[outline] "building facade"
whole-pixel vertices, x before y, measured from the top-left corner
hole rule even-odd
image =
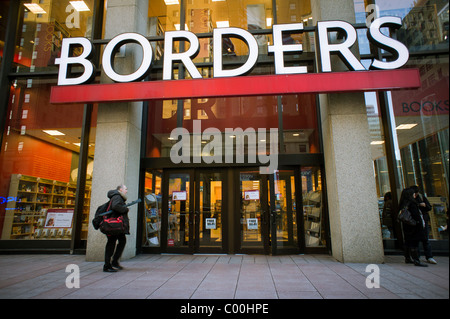
[[[123,258],[130,258],[139,253],[230,253],[281,254],[318,253],[331,254],[342,262],[382,262],[385,254],[401,252],[403,243],[402,229],[395,217],[401,190],[416,184],[432,204],[429,225],[429,238],[435,253],[448,253],[449,152],[448,55],[448,2],[439,0],[418,1],[306,0],[93,0],[77,1],[37,0],[3,1],[0,13],[0,126],[1,130],[0,169],[0,251],[53,251],[85,253],[88,260],[103,260],[106,237],[92,227],[91,221],[97,207],[107,201],[106,193],[121,183],[128,185],[129,202],[140,197],[143,202],[130,207],[131,230]],[[368,40],[367,29],[375,18],[389,16],[400,17],[402,25],[397,28],[381,28],[382,33],[402,43],[409,50],[409,60],[401,69],[418,69],[422,86],[415,88],[334,93],[332,82],[328,92],[228,96],[226,86],[213,89],[220,93],[208,97],[189,95],[179,99],[169,99],[177,92],[164,92],[156,99],[91,103],[52,103],[52,87],[57,87],[63,38],[88,38],[93,45],[94,84],[113,83],[102,67],[102,53],[112,38],[127,32],[143,35],[151,43],[152,65],[144,80],[148,82],[193,80],[198,73],[204,80],[214,77],[214,56],[220,55],[224,72],[242,67],[252,56],[248,44],[239,36],[220,38],[222,52],[215,51],[214,29],[232,27],[246,30],[254,37],[257,54],[253,68],[246,71],[243,91],[259,88],[265,76],[277,73],[271,47],[274,42],[274,26],[303,23],[303,32],[284,32],[282,45],[301,45],[301,51],[284,55],[285,67],[303,67],[307,73],[318,73],[321,67],[316,25],[321,21],[346,21],[356,30],[357,40],[350,50],[367,71],[373,60],[392,61],[398,58],[390,50],[376,47]],[[132,74],[142,65],[144,51],[136,42],[117,46],[110,61],[118,75]],[[194,68],[189,68],[186,61],[175,61],[166,74],[165,57],[190,50],[191,42],[175,40],[169,48],[165,34],[177,30],[190,31],[198,37],[198,53],[192,55]],[[354,72],[340,56],[331,56],[331,72]],[[327,36],[330,44],[341,44],[347,36],[332,29]],[[83,73],[83,67],[75,66],[69,71],[72,79]],[[386,210],[384,199],[387,192],[393,197],[391,211]],[[264,167],[276,163],[276,169],[268,175]],[[73,49],[73,56],[81,55],[82,48]]]

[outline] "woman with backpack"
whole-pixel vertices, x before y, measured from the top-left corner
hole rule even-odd
[[[127,188],[124,184],[117,186],[116,190],[110,190],[107,195],[110,200],[110,209],[112,210],[111,217],[116,217],[123,216],[123,222],[125,229],[123,233],[112,235],[107,235],[107,241],[105,249],[105,263],[103,269],[104,272],[115,272],[124,268],[119,264],[119,260],[122,254],[126,244],[126,239],[125,235],[129,234],[129,224],[128,213],[129,209],[126,204],[127,196]]]

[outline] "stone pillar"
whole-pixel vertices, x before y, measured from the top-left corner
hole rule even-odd
[[[319,94],[320,112],[323,135],[326,179],[332,251],[333,257],[342,262],[382,263],[384,258],[375,180],[370,145],[370,137],[364,97],[364,93],[341,93],[339,94]],[[355,18],[353,0],[311,0],[313,21],[340,20],[355,23]],[[332,57],[333,71],[348,70],[338,57]]]
[[[92,188],[90,213],[89,220],[93,219],[97,207],[108,200],[107,195],[108,191],[123,183],[128,186],[128,202],[135,200],[138,196],[142,109],[142,102],[101,103],[98,108]],[[121,33],[128,32],[135,32],[145,35],[147,32],[148,0],[108,0],[106,15],[105,38],[109,39]],[[117,55],[114,61],[114,69],[119,73],[126,74],[134,72],[142,62],[142,49],[134,45],[125,45],[125,51]],[[102,261],[104,257],[104,250],[106,242],[106,236],[95,230],[89,222],[86,261]],[[130,208],[129,216],[130,220],[130,233],[127,237],[127,243],[121,259],[126,259],[134,257],[136,253],[137,211],[137,204]],[[101,83],[107,83],[111,81],[102,74]]]

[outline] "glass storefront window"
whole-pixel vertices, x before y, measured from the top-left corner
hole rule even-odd
[[[402,1],[378,0],[374,1],[360,0],[354,0],[356,20],[357,23],[365,23],[369,15],[374,15],[373,10],[374,6],[369,6],[369,3],[374,3],[378,9],[378,16],[397,16],[402,18],[403,26],[397,32],[397,38],[408,47],[410,52],[426,50],[448,50],[449,40],[449,3],[445,0],[419,1],[411,0]],[[362,35],[359,40],[365,42]]]
[[[30,1],[22,1],[20,23],[16,40],[16,49],[13,67],[13,71],[22,72],[57,71],[58,67],[55,63],[55,58],[59,57],[63,38],[72,37],[85,37],[90,38],[91,35],[94,0],[86,0],[82,2],[83,6],[78,7],[73,7],[69,0],[48,0],[31,3]]]
[[[418,68],[421,76],[422,86],[419,90],[411,91],[392,91],[390,103],[394,113],[396,133],[401,160],[403,186],[408,187],[414,185],[418,185],[421,193],[426,195],[434,209],[430,212],[430,239],[448,239],[448,233],[440,232],[440,227],[446,225],[448,216],[444,214],[448,210],[449,198],[449,96],[448,88],[449,84],[449,64],[448,55],[440,57],[430,56],[411,59],[408,63],[408,67]]]
[[[50,87],[56,84],[56,80],[38,79],[14,80],[11,90],[0,157],[0,190],[1,194],[0,215],[0,227],[1,239],[71,239],[72,223],[74,211],[77,185],[81,130],[83,118],[83,105],[68,105],[60,106],[49,104]],[[92,133],[89,143],[87,178],[83,207],[81,239],[86,239],[89,220],[90,188],[92,176],[95,141],[95,133]],[[96,123],[96,108],[95,106],[92,123]],[[90,130],[95,132],[95,127]]]
[[[6,34],[7,20],[9,9],[9,1],[1,1],[0,12],[0,66],[1,68],[3,58],[4,46]]]
[[[392,239],[396,239],[393,217],[391,209],[391,205],[392,197],[389,176],[388,164],[386,159],[385,142],[385,136],[383,132],[383,126],[380,113],[378,97],[375,92],[367,92],[364,94],[366,103],[366,109],[369,128],[369,132],[371,141],[370,145],[374,167],[374,175],[377,189],[378,205],[382,235],[383,240]]]
[[[147,140],[146,155],[148,157],[170,157],[170,150],[176,141],[176,140],[171,139],[170,135],[173,129],[177,127],[177,100],[165,100],[163,101],[149,101],[148,114]]]
[[[387,96],[393,122],[391,127],[394,132],[395,157],[402,188],[418,185],[422,194],[426,195],[433,207],[430,213],[430,239],[448,239],[448,233],[443,231],[443,226],[447,225],[448,196],[449,160],[449,124],[448,87],[449,83],[448,68],[448,56],[442,57],[428,56],[430,57],[410,58],[408,67],[418,68],[421,75],[422,87],[418,90],[391,91]],[[393,226],[393,221],[383,214],[384,200],[385,195],[390,192],[389,173],[387,166],[384,147],[384,142],[378,109],[378,102],[375,93],[366,93],[366,104],[372,141],[372,151],[378,196],[383,239],[394,239]]]
[[[282,0],[277,0],[277,24],[303,23],[303,28],[314,26],[310,0],[292,0],[288,1]],[[301,43],[304,52],[314,52],[315,48],[315,37],[314,32],[302,32],[304,33],[289,34],[285,34],[285,38],[283,38],[283,43]]]
[[[402,18],[403,26],[395,32],[397,39],[406,45],[412,54],[406,67],[419,69],[422,85],[418,90],[391,91],[387,93],[387,101],[392,121],[389,128],[393,131],[394,155],[401,189],[418,184],[421,193],[427,196],[433,206],[430,216],[429,227],[429,238],[433,240],[448,240],[448,232],[443,231],[448,221],[448,198],[449,172],[449,133],[448,124],[449,120],[448,91],[448,55],[419,55],[421,51],[430,51],[449,50],[448,32],[449,1],[436,0],[432,1],[409,1],[395,2],[384,0],[368,1],[354,0],[356,23],[366,23],[368,19],[377,16],[397,16]],[[376,93],[365,93],[366,105],[372,142],[371,143],[378,197],[383,239],[396,239],[394,223],[386,213],[387,199],[391,189],[389,181],[389,172],[386,158],[383,132]],[[366,30],[358,30],[360,51],[363,55],[371,52],[365,35]]]
[[[249,155],[249,137],[254,138],[256,143],[265,141],[268,150],[270,141],[270,129],[280,129],[278,115],[279,109],[277,96],[260,96],[254,97],[188,99],[183,101],[183,127],[191,135],[190,146],[190,156],[194,155],[194,130],[203,135],[207,129],[217,131],[217,137],[214,135],[209,138],[205,135],[200,142],[202,151],[206,146],[217,145],[212,143],[216,138],[221,139],[220,148],[223,158],[227,151],[237,154],[237,141],[233,141],[233,149],[226,149],[227,143],[226,138],[233,138],[234,134],[229,137],[226,133],[228,129],[239,133],[240,128],[246,135],[242,141],[244,145],[243,154]],[[320,153],[315,95],[293,95],[281,97],[281,102],[283,131],[279,133],[278,145],[280,153],[291,154]],[[178,100],[149,102],[147,153],[147,157],[169,157],[171,148],[179,141],[170,136],[172,131],[177,127],[177,114]],[[267,137],[259,136],[258,129],[266,129]],[[205,157],[218,155],[213,153],[200,153],[205,162]],[[258,149],[255,155],[258,156]]]
[[[317,120],[316,101],[316,96],[312,94],[304,94],[302,95],[295,95],[283,96],[281,100],[282,105],[283,127],[283,147],[282,151],[286,154],[315,153],[320,153],[319,138],[319,133]]]
[[[191,0],[187,1],[186,22],[185,28],[190,31],[196,33],[207,33],[212,32],[214,28],[235,27],[251,31],[271,28],[273,20],[272,0],[246,0],[208,1],[206,4],[204,0]],[[234,61],[240,58],[246,59],[248,49],[246,44],[241,40],[234,38],[224,38],[223,45],[224,62],[229,61]],[[199,61],[209,61],[212,57],[212,53],[211,38],[200,39],[200,52],[196,59]],[[255,37],[258,43],[259,54],[267,54],[267,47],[269,39],[268,35],[256,35]]]

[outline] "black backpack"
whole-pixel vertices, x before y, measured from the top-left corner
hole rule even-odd
[[[94,218],[92,221],[93,226],[95,230],[98,230],[102,221],[103,221],[103,215],[108,210],[110,203],[110,201],[107,202],[99,206],[96,211]]]

